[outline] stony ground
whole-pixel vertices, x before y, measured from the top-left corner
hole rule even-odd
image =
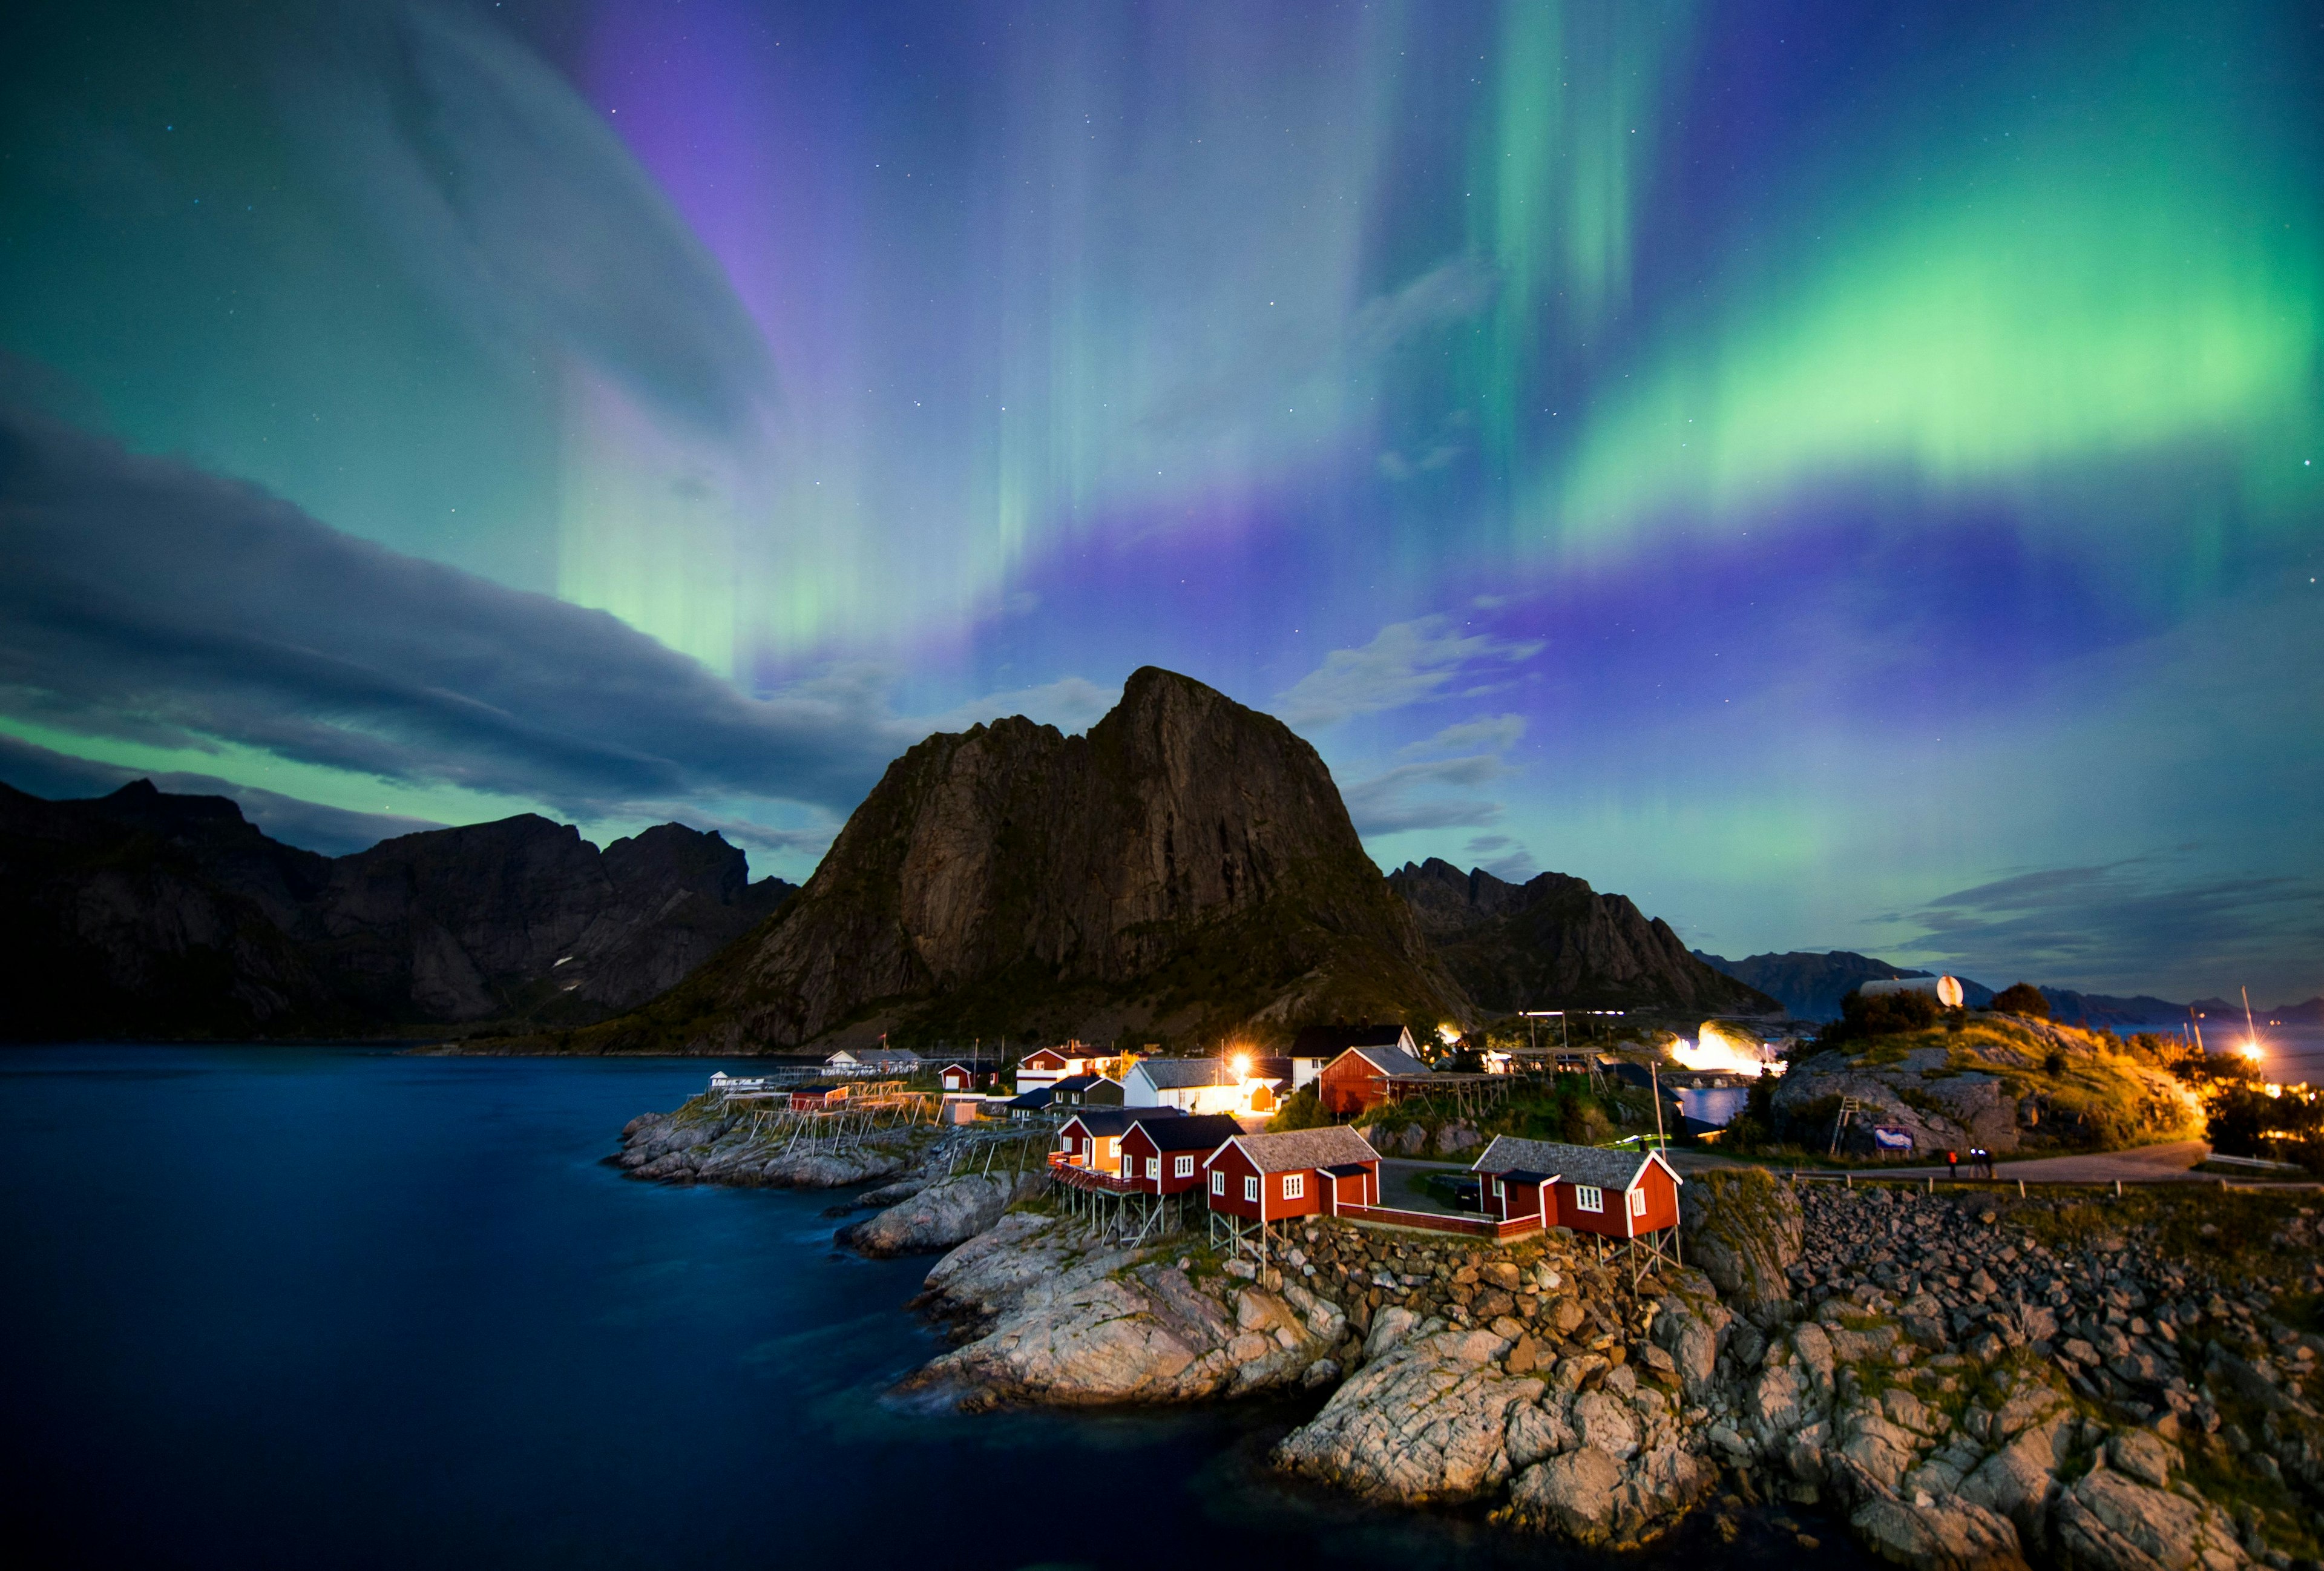
[[[2024,1202],[1870,1187],[1795,1188],[1757,1173],[1705,1178],[1689,1185],[1689,1261],[1640,1277],[1563,1230],[1508,1247],[1316,1220],[1297,1227],[1267,1269],[1230,1279],[1198,1251],[1110,1254],[1063,1220],[1017,1215],[937,1266],[932,1293],[980,1317],[981,1336],[938,1364],[992,1400],[1176,1400],[1297,1382],[1335,1388],[1320,1414],[1281,1443],[1277,1465],[1378,1500],[1482,1503],[1502,1520],[1600,1547],[1642,1544],[1705,1502],[1774,1501],[1840,1515],[1865,1545],[1899,1565],[1948,1571],[2047,1564],[2113,1571],[2218,1571],[2313,1563],[2319,1503],[2319,1338],[2301,1322],[2319,1286],[2316,1218],[2291,1200],[2208,1196]]]

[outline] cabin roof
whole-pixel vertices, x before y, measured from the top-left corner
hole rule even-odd
[[[1355,1161],[1327,1166],[1320,1170],[1334,1178],[1343,1178],[1361,1176],[1370,1170],[1362,1164]]]
[[[1074,1090],[1084,1090],[1100,1083],[1103,1077],[1089,1074],[1081,1074],[1065,1077],[1055,1083],[1052,1089],[1059,1093]]]
[[[1070,1128],[1077,1124],[1093,1136],[1106,1138],[1119,1137],[1137,1123],[1149,1120],[1167,1123],[1184,1122],[1187,1117],[1181,1110],[1171,1107],[1150,1107],[1130,1108],[1097,1107],[1084,1109],[1069,1119],[1064,1128]]]
[[[1311,1130],[1238,1136],[1229,1143],[1239,1146],[1248,1160],[1260,1171],[1268,1173],[1377,1163],[1379,1156],[1359,1132],[1347,1125],[1333,1125]]]
[[[1385,1075],[1398,1077],[1432,1076],[1434,1072],[1415,1056],[1397,1046],[1353,1046],[1346,1050],[1356,1055]]]
[[[793,1093],[827,1093],[844,1088],[839,1083],[827,1082],[799,1085],[790,1088]]]
[[[1478,1173],[1506,1173],[1519,1170],[1551,1174],[1563,1180],[1625,1191],[1635,1186],[1649,1165],[1659,1163],[1675,1182],[1683,1182],[1674,1169],[1655,1151],[1628,1152],[1498,1135],[1471,1166]]]
[[[1218,1114],[1180,1115],[1153,1123],[1145,1131],[1158,1152],[1212,1151],[1242,1133],[1240,1126],[1232,1117]],[[1130,1110],[1136,1114],[1175,1113],[1175,1109],[1148,1108]]]
[[[1003,1105],[1022,1110],[1036,1110],[1048,1106],[1054,1100],[1053,1088],[1044,1086],[1013,1097]]]

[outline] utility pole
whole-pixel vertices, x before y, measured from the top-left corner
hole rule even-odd
[[[1658,1064],[1650,1060],[1650,1074],[1651,1092],[1655,1115],[1656,1141],[1658,1149],[1666,1150],[1666,1138],[1664,1132],[1662,1107],[1659,1099],[1658,1078]]]

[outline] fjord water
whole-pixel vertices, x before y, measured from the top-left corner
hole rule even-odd
[[[668,1187],[628,1182],[603,1162],[624,1121],[691,1095],[714,1066],[706,1062],[443,1058],[347,1048],[25,1048],[0,1053],[0,1535],[15,1564],[45,1566],[933,1566],[1243,1565],[1352,1567],[1605,1563],[1461,1519],[1377,1514],[1277,1484],[1260,1466],[1266,1444],[1305,1409],[1218,1407],[1176,1413],[966,1415],[887,1393],[942,1342],[908,1308],[927,1261],[865,1261],[832,1247],[829,1194]],[[1698,1521],[1646,1563],[1862,1564],[1828,1526],[1814,1557],[1757,1521],[1730,1547]]]

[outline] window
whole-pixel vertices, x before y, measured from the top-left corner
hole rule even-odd
[[[1254,1176],[1247,1176],[1244,1180],[1244,1191],[1243,1197],[1246,1202],[1256,1202],[1259,1200],[1259,1179]]]
[[[1179,1155],[1175,1160],[1174,1176],[1179,1178],[1189,1178],[1194,1175],[1195,1169],[1195,1159],[1191,1155]]]
[[[1497,1177],[1493,1181],[1492,1191],[1497,1199],[1505,1197],[1504,1180]]]
[[[1215,1196],[1222,1197],[1225,1193],[1225,1174],[1222,1171],[1213,1170],[1211,1175],[1211,1193]]]
[[[1145,1177],[1150,1180],[1158,1179],[1160,1175],[1160,1162],[1157,1157],[1149,1157],[1145,1160]]]
[[[1287,1200],[1304,1198],[1304,1174],[1287,1174],[1282,1179],[1282,1197]]]
[[[1580,1212],[1602,1214],[1604,1208],[1602,1188],[1596,1187],[1577,1184],[1574,1190],[1576,1210]]]
[[[1630,1211],[1633,1215],[1642,1217],[1646,1214],[1646,1197],[1643,1189],[1631,1191],[1630,1199]]]

